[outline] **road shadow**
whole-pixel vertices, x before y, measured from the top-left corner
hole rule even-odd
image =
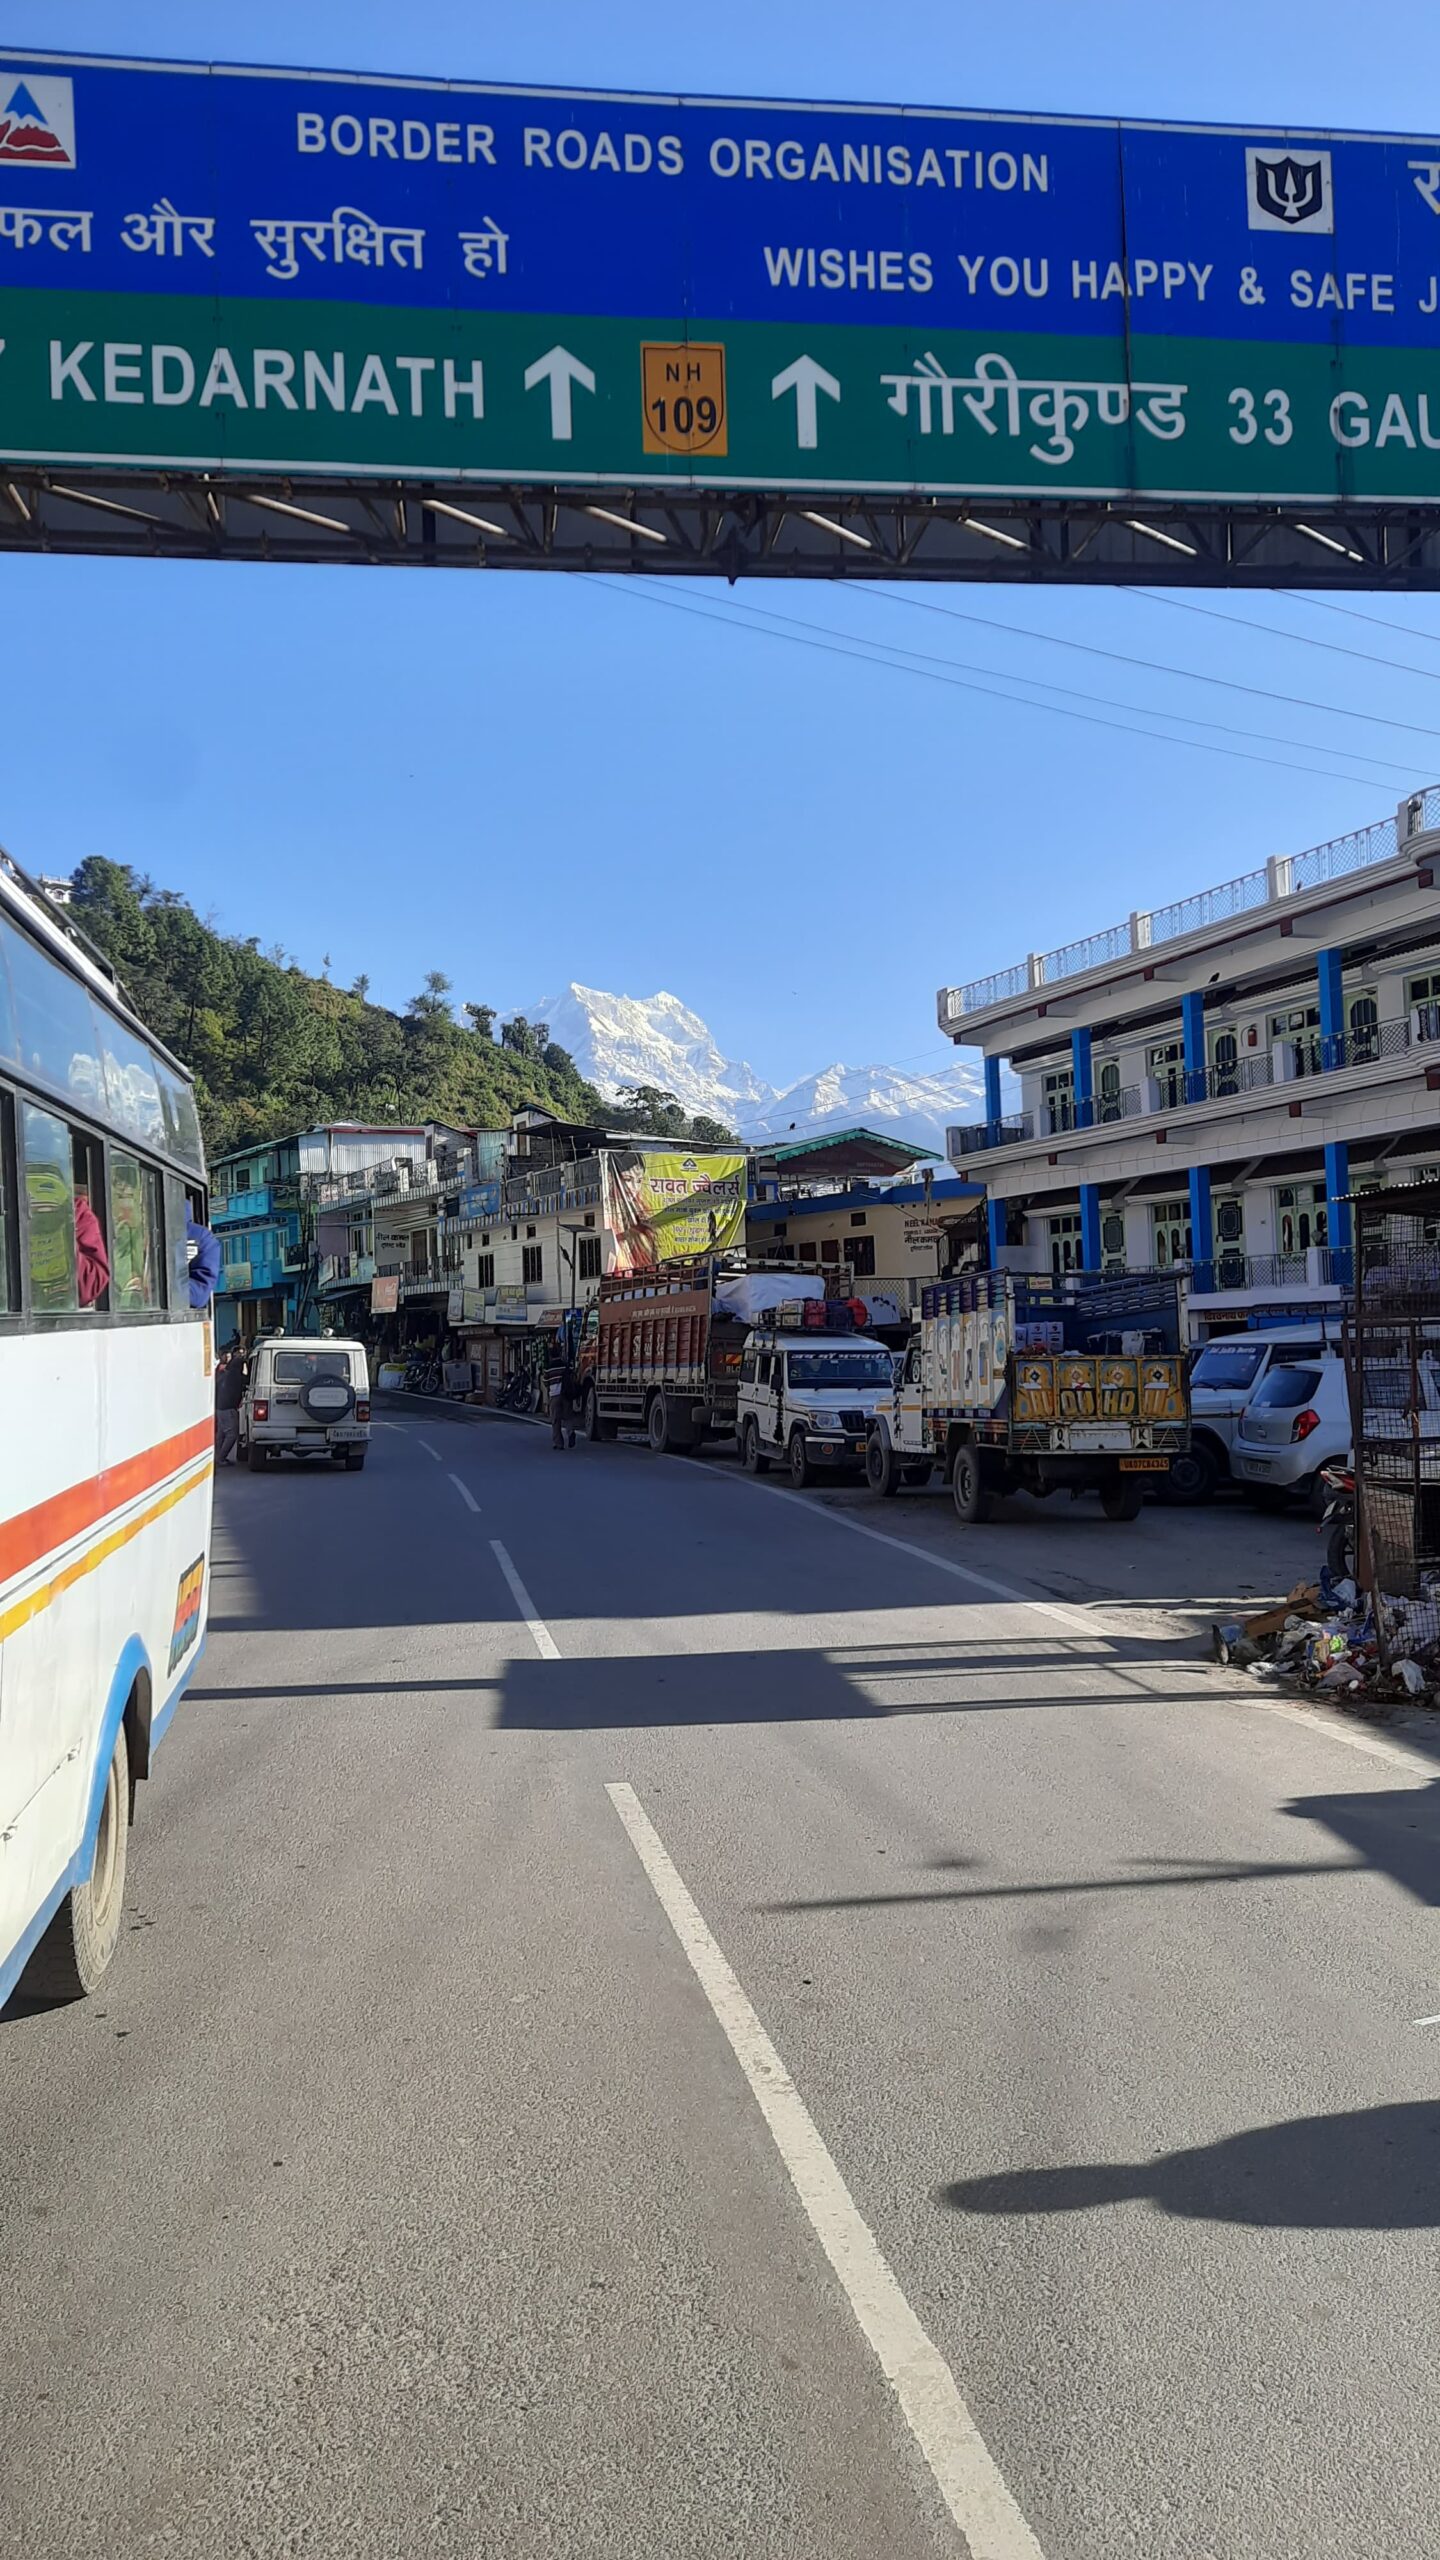
[[[1090,2163],[1028,2168],[955,2182],[938,2190],[936,2200],[956,2212],[1001,2216],[1029,2216],[1080,2211],[1139,2200],[1175,2217],[1278,2229],[1413,2230],[1440,2225],[1440,2100],[1399,2103],[1253,2128],[1204,2145],[1136,2163]]]
[[[1281,1809],[1290,1818],[1317,1823],[1371,1867],[1383,1872],[1426,1907],[1440,1907],[1440,1783],[1438,1779],[1401,1788],[1294,1799]]]
[[[853,1662],[845,1652],[792,1646],[744,1651],[591,1654],[555,1662],[516,1658],[505,1668],[496,1723],[499,1728],[582,1730],[1050,1712],[1060,1707],[1089,1711],[1141,1703],[1163,1714],[1176,1703],[1164,1683],[1144,1681],[1141,1669],[1079,1645],[1067,1652],[1042,1643],[1034,1648],[979,1647],[974,1654],[929,1656],[908,1646]]]

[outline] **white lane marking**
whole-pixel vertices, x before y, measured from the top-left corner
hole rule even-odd
[[[468,1487],[461,1479],[451,1471],[449,1478],[472,1513],[479,1514],[481,1508]]]
[[[423,1438],[418,1438],[418,1445],[434,1460],[440,1462],[441,1453],[431,1444]]]
[[[737,1978],[701,1915],[630,1784],[607,1783],[608,1795],[763,2114],[799,2198],[974,2560],[1044,2560],[1039,2546],[1006,2486],[940,2352],[923,2329],[851,2197],[818,2130]]]
[[[1424,2017],[1411,2022],[1418,2027],[1424,2027],[1440,2025],[1440,2013]]]
[[[536,1613],[534,1605],[503,1543],[493,1538],[490,1544],[522,1618],[542,1659],[561,1660],[558,1648],[544,1623]]]
[[[1324,1713],[1300,1703],[1264,1697],[1258,1701],[1272,1714],[1299,1723],[1324,1738],[1338,1742],[1351,1749],[1399,1767],[1415,1777],[1433,1781],[1437,1773],[1434,1761],[1397,1741],[1389,1740],[1342,1717],[1338,1712]]]
[[[798,1506],[810,1517],[819,1517],[887,1547],[915,1557],[952,1576],[976,1586],[1001,1599],[1028,1607],[1096,1641],[1112,1638],[1118,1633],[1098,1620],[1042,1600],[995,1578],[958,1564],[908,1540],[878,1531],[844,1513],[807,1501],[803,1495],[750,1479],[724,1476],[717,1470],[696,1470],[692,1459],[676,1461],[686,1466],[693,1479],[697,1473],[712,1483],[735,1483]]]

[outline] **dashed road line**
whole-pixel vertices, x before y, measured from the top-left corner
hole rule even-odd
[[[795,2191],[909,2425],[973,2560],[1044,2560],[1038,2544],[1001,2475],[939,2350],[924,2330],[852,2198],[827,2147],[741,1985],[686,1887],[630,1784],[615,1782],[605,1789],[765,2119]]]
[[[536,1613],[534,1605],[503,1543],[497,1539],[491,1539],[490,1544],[522,1618],[542,1659],[561,1660],[559,1649],[545,1624]]]
[[[460,1477],[451,1472],[448,1477],[472,1513],[479,1515],[481,1508],[468,1487]]]
[[[441,1454],[433,1445],[423,1438],[418,1438],[418,1444],[435,1462],[441,1462]]]

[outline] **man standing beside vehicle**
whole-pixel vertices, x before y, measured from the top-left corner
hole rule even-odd
[[[215,1407],[216,1466],[238,1463],[239,1411],[244,1399],[247,1383],[247,1367],[241,1346],[237,1343],[221,1356],[216,1368],[215,1391]]]
[[[545,1380],[551,1427],[552,1450],[574,1449],[576,1436],[573,1426],[573,1379],[564,1335],[558,1331],[548,1341],[545,1360]]]

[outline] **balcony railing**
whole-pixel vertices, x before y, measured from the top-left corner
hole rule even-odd
[[[1347,1289],[1351,1284],[1354,1255],[1347,1249],[1318,1246],[1293,1254],[1250,1255],[1218,1251],[1213,1257],[1174,1267],[1185,1272],[1192,1293],[1205,1294],[1233,1291],[1286,1291],[1303,1287]]]
[[[938,1008],[942,1028],[950,1029],[967,1016],[1202,930],[1267,905],[1296,897],[1406,852],[1414,838],[1440,825],[1440,786],[1431,786],[1403,801],[1397,814],[1294,856],[1274,857],[1259,868],[1094,933],[1045,953],[1033,953],[1011,968],[940,992]]]
[[[1316,1077],[1395,1060],[1428,1043],[1440,1043],[1440,1001],[1414,1006],[1406,1019],[1360,1026],[1325,1038],[1317,1031],[1274,1042],[1269,1050],[1242,1053],[1232,1064],[1189,1070],[1179,1066],[1113,1093],[1097,1093],[1088,1101],[1063,1100],[992,1121],[955,1126],[946,1133],[950,1161],[958,1163],[983,1152],[1141,1117],[1172,1113],[1188,1105],[1229,1100]]]

